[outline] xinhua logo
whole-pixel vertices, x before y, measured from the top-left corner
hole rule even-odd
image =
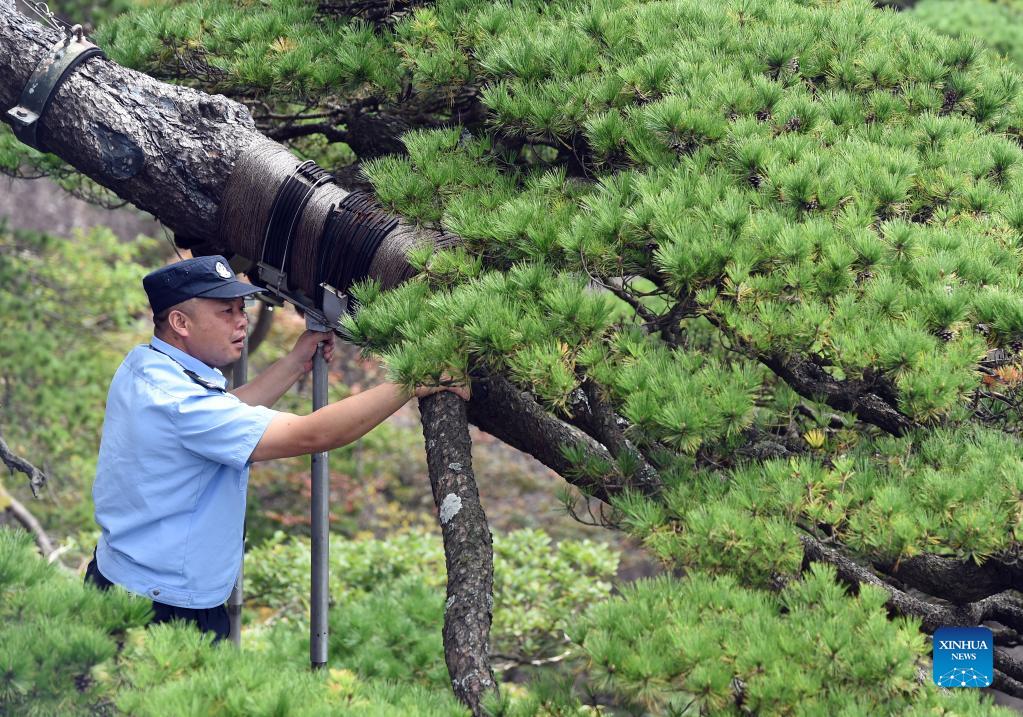
[[[993,638],[990,629],[983,627],[941,627],[933,634],[933,679],[936,685],[943,687],[972,687],[981,688],[990,686],[993,681]]]

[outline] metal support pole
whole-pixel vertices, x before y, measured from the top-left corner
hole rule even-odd
[[[313,670],[326,666],[328,652],[328,559],[329,513],[328,452],[312,454],[311,481],[311,594],[310,659]],[[317,347],[313,362],[313,411],[327,405],[327,367],[321,346]]]
[[[241,632],[243,597],[243,580],[245,548],[244,543],[245,537],[243,528],[243,543],[242,562],[233,588],[227,602],[227,610],[229,618],[230,632],[230,640],[235,646],[240,648],[241,642]],[[240,358],[233,367],[232,380],[232,387],[236,388],[247,383],[248,363],[248,338],[246,337]]]

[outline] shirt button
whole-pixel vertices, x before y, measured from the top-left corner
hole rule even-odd
[[[160,594],[160,590],[158,589],[155,589],[151,591],[154,596],[158,596]]]

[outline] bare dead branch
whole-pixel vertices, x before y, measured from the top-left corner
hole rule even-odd
[[[2,436],[0,436],[0,459],[12,474],[16,471],[25,474],[29,479],[29,484],[34,497],[38,497],[38,492],[45,484],[47,480],[46,475],[28,461],[12,452]]]
[[[0,484],[0,503],[7,502],[6,511],[14,517],[16,521],[32,534],[43,557],[48,558],[55,553],[55,549],[53,543],[38,520],[26,506],[5,491]]]

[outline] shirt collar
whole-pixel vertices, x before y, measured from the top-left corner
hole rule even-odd
[[[154,336],[149,343],[152,347],[164,353],[179,363],[185,368],[193,371],[201,377],[226,389],[227,380],[221,371],[206,364],[193,356]]]

